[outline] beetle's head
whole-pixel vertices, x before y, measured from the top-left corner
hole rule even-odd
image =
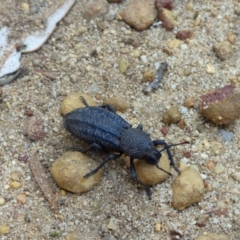
[[[152,148],[150,148],[146,155],[145,160],[148,164],[156,165],[159,161],[159,159],[160,159],[162,155],[161,155],[160,151],[159,151],[154,147]]]
[[[172,175],[172,174],[168,172],[159,166],[158,163],[162,155],[161,152],[163,150],[159,151],[155,148],[155,145],[153,150],[152,148],[151,151],[148,152],[148,155],[146,155],[145,160],[148,164],[150,164],[154,165],[159,169],[170,175]],[[162,149],[165,150],[165,149],[166,148]]]

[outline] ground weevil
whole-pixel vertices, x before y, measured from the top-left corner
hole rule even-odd
[[[179,169],[175,166],[172,153],[171,154],[170,147],[183,144],[188,142],[168,145],[164,140],[156,140],[152,141],[148,134],[144,132],[141,124],[136,128],[132,128],[132,125],[125,121],[122,117],[115,113],[114,109],[111,105],[95,106],[89,106],[85,99],[81,96],[81,100],[86,107],[82,108],[78,108],[65,115],[64,122],[65,128],[74,135],[84,141],[90,144],[86,149],[73,148],[83,153],[84,153],[91,149],[99,150],[105,152],[110,153],[99,166],[88,173],[84,177],[86,178],[94,174],[108,162],[108,161],[119,158],[123,154],[124,154],[130,157],[130,174],[135,181],[144,187],[150,199],[151,199],[151,191],[148,185],[138,179],[134,163],[134,159],[139,159],[144,160],[148,163],[156,166],[156,167],[170,175],[170,173],[159,167],[158,163],[161,157],[161,152],[166,150],[170,161],[170,165],[180,174]],[[165,146],[162,150],[158,150],[155,146],[161,145]]]

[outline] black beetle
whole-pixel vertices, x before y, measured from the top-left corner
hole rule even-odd
[[[74,148],[74,149],[84,153],[91,149],[94,149],[110,153],[97,168],[88,173],[83,177],[89,177],[95,173],[109,161],[117,158],[124,154],[130,157],[130,172],[133,179],[138,183],[144,187],[150,199],[151,199],[151,192],[150,187],[138,179],[134,163],[134,159],[139,159],[144,160],[148,163],[154,165],[161,170],[171,175],[172,174],[167,172],[157,165],[161,157],[161,152],[166,150],[170,161],[170,165],[180,174],[179,169],[175,166],[172,154],[170,150],[170,147],[182,144],[168,144],[163,140],[156,140],[152,141],[147,133],[144,132],[141,124],[136,128],[132,128],[132,126],[120,116],[116,114],[112,106],[108,105],[98,106],[89,106],[85,99],[81,97],[82,101],[86,107],[82,108],[78,108],[65,115],[64,122],[65,128],[74,135],[84,141],[91,145],[85,149]],[[164,145],[163,149],[159,151],[155,146]]]

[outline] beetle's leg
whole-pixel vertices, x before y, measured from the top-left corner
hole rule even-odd
[[[174,162],[172,153],[170,149],[173,146],[182,145],[180,144],[189,143],[187,142],[176,144],[169,144],[171,145],[167,144],[164,140],[154,140],[153,143],[155,146],[160,145],[164,145],[164,149],[163,148],[160,152],[164,150],[165,150],[166,150],[170,161],[170,164],[179,175],[180,173],[180,172],[178,168],[176,167]]]
[[[96,143],[94,143],[89,146],[83,149],[84,148],[73,147],[69,148],[69,150],[78,151],[84,153],[85,153],[90,150],[94,150],[92,149],[97,150],[102,152],[106,152],[106,150],[101,147],[101,146]]]
[[[106,158],[105,158],[101,164],[97,167],[85,175],[84,174],[84,178],[85,178],[89,177],[97,172],[98,172],[98,170],[102,168],[108,161],[113,160],[121,156],[123,153],[118,153],[120,154],[111,154]]]
[[[80,96],[80,99],[85,106],[88,107],[89,107],[89,105],[83,96]]]
[[[142,124],[140,124],[137,126],[137,130],[138,129],[143,131],[143,127]]]
[[[150,187],[146,184],[141,181],[137,178],[137,175],[134,163],[134,159],[132,158],[130,158],[130,173],[133,179],[138,183],[144,187],[150,200],[151,200],[151,197],[152,193]]]

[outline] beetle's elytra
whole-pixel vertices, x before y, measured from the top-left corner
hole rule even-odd
[[[97,106],[89,106],[83,97],[81,99],[86,107],[82,108],[78,108],[65,115],[64,122],[65,128],[74,135],[84,141],[90,144],[86,149],[77,149],[82,152],[86,152],[91,149],[95,149],[109,153],[109,154],[98,167],[87,174],[83,177],[88,177],[95,173],[109,161],[117,158],[124,154],[130,157],[130,172],[133,179],[144,187],[150,199],[151,197],[151,192],[150,187],[138,179],[134,163],[134,159],[139,159],[144,160],[148,163],[153,165],[165,172],[167,172],[158,166],[158,163],[161,157],[161,151],[166,150],[170,161],[170,165],[179,173],[180,173],[174,162],[170,147],[175,146],[180,144],[175,144],[169,145],[163,140],[156,140],[152,141],[148,134],[144,132],[141,125],[135,128],[120,116],[116,114],[112,106],[108,105],[96,107]],[[156,147],[158,145],[164,145],[163,149],[159,151]]]

